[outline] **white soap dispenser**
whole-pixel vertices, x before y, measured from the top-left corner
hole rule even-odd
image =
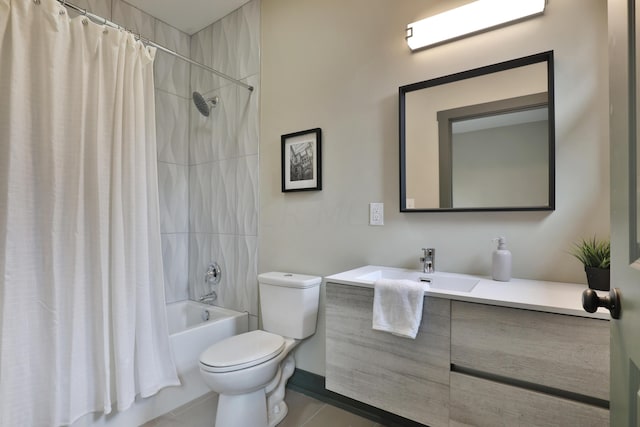
[[[512,256],[510,251],[506,247],[506,240],[503,236],[493,239],[493,241],[498,241],[498,246],[492,255],[492,274],[493,280],[505,282],[511,280],[511,266]]]

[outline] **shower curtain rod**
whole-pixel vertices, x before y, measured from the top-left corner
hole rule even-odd
[[[133,34],[144,43],[176,57],[191,64],[210,72],[250,91],[254,91],[254,87],[214,69],[191,59],[141,36],[140,34],[119,25],[102,17],[89,12],[87,10],[68,2],[65,0],[56,0],[63,6],[72,9],[87,17],[96,23],[118,29],[127,31]]]

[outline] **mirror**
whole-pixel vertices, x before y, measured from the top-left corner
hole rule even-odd
[[[492,211],[553,210],[555,205],[555,137],[553,93],[553,51],[542,53],[400,87],[400,208],[401,212],[424,211]]]

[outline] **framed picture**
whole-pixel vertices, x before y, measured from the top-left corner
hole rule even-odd
[[[308,130],[287,134],[281,136],[282,176],[282,192],[318,190],[322,190],[321,159],[321,128],[316,128]]]

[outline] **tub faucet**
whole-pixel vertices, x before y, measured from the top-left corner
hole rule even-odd
[[[203,303],[207,303],[207,304],[215,302],[217,299],[217,294],[215,291],[211,291],[211,292],[202,296],[198,299],[198,301]]]
[[[433,273],[435,270],[435,248],[422,248],[423,254],[420,258],[420,262],[423,263],[423,273]]]

